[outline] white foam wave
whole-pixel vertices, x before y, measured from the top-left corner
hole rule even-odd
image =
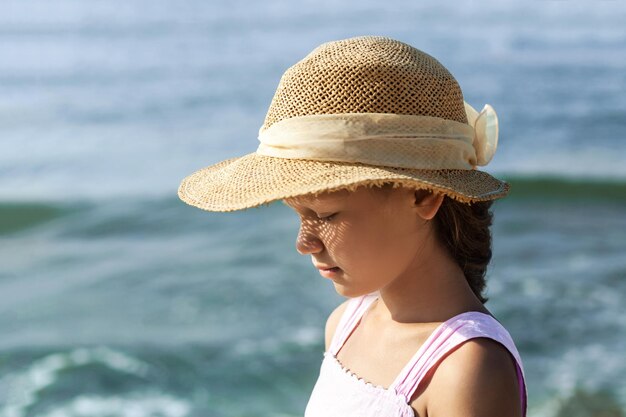
[[[554,365],[547,382],[551,386],[556,388],[562,396],[567,397],[572,395],[578,387],[597,390],[605,387],[606,381],[621,381],[626,373],[626,362],[620,352],[623,347],[598,343],[593,343],[585,346],[575,346],[566,351]],[[622,384],[613,387],[621,404],[626,406],[626,387]]]
[[[149,365],[125,354],[100,345],[94,348],[78,348],[67,352],[48,355],[32,363],[28,368],[21,372],[8,374],[0,378],[0,404],[4,404],[0,410],[0,417],[23,417],[27,415],[28,408],[36,403],[38,393],[56,382],[60,373],[65,370],[91,363],[99,363],[118,371],[146,378],[150,369]]]
[[[121,397],[79,396],[71,401],[57,407],[46,413],[41,415],[41,417],[103,417],[107,416],[128,417],[183,417],[188,415],[192,406],[186,401],[164,394],[156,394],[152,395],[140,394],[129,397]]]

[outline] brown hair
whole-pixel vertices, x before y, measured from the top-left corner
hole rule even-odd
[[[481,303],[485,304],[489,299],[481,294],[486,285],[485,278],[487,267],[492,257],[491,240],[492,242],[490,227],[492,223],[493,215],[490,209],[493,201],[476,202],[471,204],[462,203],[445,196],[435,218],[436,232],[438,237],[463,271],[469,285]]]

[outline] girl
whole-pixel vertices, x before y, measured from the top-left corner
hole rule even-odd
[[[318,378],[304,413],[306,417],[394,416],[465,417],[525,417],[527,394],[521,358],[508,332],[484,306],[484,276],[491,257],[490,208],[493,200],[507,195],[509,185],[476,168],[489,163],[497,147],[498,127],[495,111],[488,105],[479,113],[465,102],[455,78],[434,58],[402,42],[383,37],[366,36],[322,44],[284,73],[259,133],[260,143],[256,152],[207,167],[182,180],[178,196],[187,203],[209,211],[233,211],[281,200],[299,214],[301,223],[296,246],[347,300],[330,313],[326,327],[326,349]]]

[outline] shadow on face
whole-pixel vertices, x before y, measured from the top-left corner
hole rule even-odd
[[[343,277],[347,279],[358,277],[360,290],[364,288],[372,291],[382,284],[384,280],[401,271],[415,256],[423,242],[426,221],[422,215],[433,213],[433,194],[427,191],[389,185],[381,187],[362,186],[350,191],[345,189],[334,191],[288,198],[282,201],[299,215],[301,222],[296,244],[297,251],[303,255],[311,255],[313,264],[319,268],[339,268],[345,273]],[[335,283],[341,282],[338,278]]]

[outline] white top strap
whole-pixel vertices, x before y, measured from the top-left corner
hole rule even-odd
[[[377,298],[377,294],[369,294],[359,297],[351,298],[339,322],[334,334],[328,350],[335,357],[342,347],[361,319],[372,303]]]

